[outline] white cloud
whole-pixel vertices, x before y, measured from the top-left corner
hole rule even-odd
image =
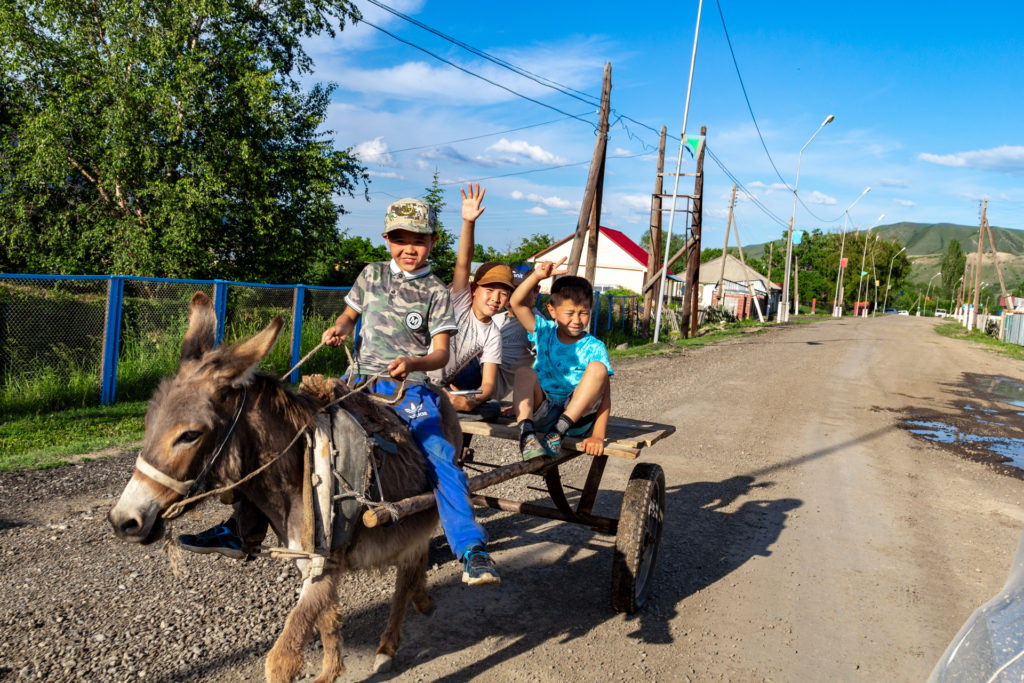
[[[646,214],[651,212],[651,195],[637,194],[621,195],[618,200],[624,207],[632,211],[641,212]]]
[[[940,155],[924,153],[918,155],[919,160],[935,164],[953,167],[998,171],[1013,174],[1024,174],[1024,146],[1012,146],[1005,145],[995,148]]]
[[[806,200],[807,202],[812,204],[833,205],[837,203],[836,199],[830,196],[815,190],[810,195]]]
[[[473,164],[486,167],[493,167],[498,165],[496,162],[488,158],[479,156],[471,157],[467,156],[450,146],[441,146],[425,151],[420,154],[420,159],[430,161],[440,161]]]
[[[396,165],[392,156],[389,152],[387,143],[383,142],[383,137],[382,136],[360,143],[353,148],[353,152],[363,163],[374,164],[387,167],[392,167]]]
[[[632,154],[631,150],[616,147],[611,154],[614,156],[631,156]]]
[[[552,196],[546,197],[536,193],[525,194],[520,191],[516,190],[510,193],[510,197],[515,200],[527,200],[553,209],[568,210],[578,208],[578,203],[563,199],[557,196]]]
[[[915,202],[909,200],[896,198],[898,199],[893,200],[898,204],[905,207],[911,207],[915,206]]]
[[[525,210],[525,213],[533,215],[547,215],[548,211],[544,208],[540,206],[535,206]]]
[[[879,186],[884,187],[889,187],[904,188],[908,187],[908,183],[904,180],[887,178],[883,178],[878,181]]]
[[[484,150],[507,154],[504,159],[511,163],[518,163],[517,157],[522,157],[541,164],[559,164],[566,163],[566,160],[538,146],[519,140],[513,142],[503,137],[498,141]]]
[[[782,183],[776,183],[766,184],[760,181],[754,181],[747,184],[747,188],[762,189],[766,190],[765,194],[769,194],[775,191],[789,191],[789,187]]]
[[[387,172],[382,172],[378,171],[368,170],[367,174],[372,177],[387,178],[402,180],[405,180],[405,177],[401,175],[396,172],[391,171]]]

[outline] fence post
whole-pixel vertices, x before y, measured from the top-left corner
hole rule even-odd
[[[228,287],[228,283],[218,279],[214,282],[214,306],[217,323],[217,327],[215,345],[220,345],[223,341],[225,329]]]
[[[611,327],[614,308],[614,295],[608,294],[609,304],[608,309],[607,328],[610,333]]]
[[[108,405],[114,403],[116,392],[116,378],[122,316],[122,308],[124,285],[124,278],[120,276],[112,276],[108,282],[108,294],[106,304],[101,373],[101,387],[100,394],[101,404]]]
[[[301,357],[301,348],[303,316],[304,301],[306,286],[302,284],[295,286],[293,294],[293,312],[292,329],[291,362],[290,364],[293,368],[298,362]],[[296,384],[300,379],[301,375],[300,371],[297,367],[289,376],[289,381]]]
[[[599,313],[600,313],[600,300],[601,296],[599,292],[594,297],[592,316],[592,327],[591,334],[596,336]]]

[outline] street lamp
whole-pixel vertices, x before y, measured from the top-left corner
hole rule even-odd
[[[883,312],[887,307],[887,300],[889,292],[891,272],[895,258],[901,253],[907,249],[904,247],[896,253],[891,259],[887,279],[886,293],[884,298],[883,307]]]
[[[865,237],[864,248],[862,256],[862,261],[858,286],[857,299],[855,303],[855,310],[859,312],[859,307],[861,291],[861,287],[864,279],[864,268],[866,261],[866,254],[868,243],[870,240],[870,230],[881,222],[884,218],[885,214],[881,214],[874,224],[867,229]],[[876,240],[879,237],[876,233]],[[863,312],[866,318],[866,311]],[[867,289],[865,289],[865,294],[867,294]]]
[[[788,322],[789,316],[789,291],[794,227],[800,169],[803,151],[823,128],[835,118],[830,114],[802,147],[798,156],[798,164],[796,178],[793,190],[794,197],[792,213],[788,228],[783,294],[783,299],[777,317],[777,322]]]
[[[925,316],[927,316],[927,303],[929,299],[931,283],[936,277],[941,276],[941,272],[939,272],[932,276],[932,277],[929,281],[925,299],[924,310]]]
[[[845,243],[845,234],[849,216],[849,210],[865,195],[872,189],[868,186],[844,211],[844,223],[841,235],[841,251],[839,257],[839,268],[837,274],[837,279],[834,300],[833,317],[841,317],[840,293],[840,289],[842,274],[844,269],[842,265]]]

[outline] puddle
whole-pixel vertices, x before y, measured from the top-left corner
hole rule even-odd
[[[955,398],[948,401],[940,399],[934,402],[935,407],[908,408],[904,412],[903,428],[916,437],[934,444],[967,459],[993,465],[1006,474],[1024,479],[1024,422],[1020,419],[1024,414],[1018,410],[1024,407],[1024,382],[1007,377],[964,373],[960,383],[949,386],[949,391]]]
[[[943,422],[931,420],[906,420],[907,430],[911,433],[930,441],[942,444],[959,444],[987,449],[996,455],[1001,456],[1009,461],[1002,464],[1024,469],[1024,438],[1020,438],[1001,436],[991,436],[967,433],[949,424]],[[989,422],[986,424],[997,424]]]

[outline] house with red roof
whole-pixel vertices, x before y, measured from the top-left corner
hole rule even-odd
[[[648,252],[623,233],[617,230],[601,226],[599,232],[594,286],[597,292],[622,287],[641,294],[648,263]],[[539,260],[556,262],[564,257],[568,259],[572,250],[573,233],[531,257],[527,260],[533,264]],[[589,232],[584,241],[580,264],[579,275],[585,274],[588,255]],[[670,295],[677,296],[676,290],[683,284],[671,275],[672,280],[667,287]],[[548,292],[552,280],[547,280],[542,285],[542,292]]]

